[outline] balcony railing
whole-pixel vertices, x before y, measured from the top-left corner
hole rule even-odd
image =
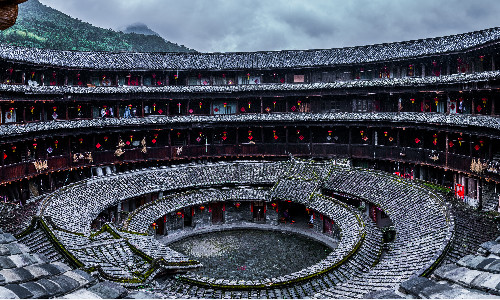
[[[390,146],[379,146],[355,144],[349,145],[345,144],[305,143],[298,144],[272,143],[257,143],[255,144],[220,145],[190,145],[147,148],[147,153],[142,153],[141,148],[131,149],[126,149],[124,154],[117,157],[113,150],[103,151],[95,151],[91,153],[92,160],[85,158],[75,161],[73,156],[66,155],[50,157],[46,160],[46,168],[36,169],[35,162],[45,162],[45,160],[35,160],[7,165],[0,167],[0,182],[7,182],[35,176],[39,174],[71,169],[76,167],[105,165],[121,163],[152,161],[163,161],[185,159],[210,158],[253,157],[286,157],[291,154],[297,156],[322,158],[343,157],[350,157],[358,159],[370,159],[402,162],[420,165],[427,165],[470,173],[476,172],[476,174],[483,173],[487,176],[500,177],[497,173],[487,171],[486,167],[490,162],[484,160],[480,161],[483,166],[480,172],[470,169],[474,158],[462,155],[425,149]]]

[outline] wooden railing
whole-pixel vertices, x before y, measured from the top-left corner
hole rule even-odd
[[[389,146],[379,146],[356,144],[349,145],[345,144],[307,143],[296,144],[274,143],[256,144],[223,145],[219,144],[213,145],[168,146],[162,147],[147,148],[147,153],[142,153],[141,148],[125,149],[125,153],[119,157],[115,156],[114,150],[92,152],[92,160],[82,159],[76,161],[68,155],[49,157],[47,161],[47,168],[37,171],[33,161],[29,161],[7,165],[0,167],[0,182],[9,182],[46,173],[85,166],[94,166],[147,161],[162,161],[207,158],[286,157],[291,154],[297,156],[321,158],[348,157],[359,159],[396,161],[422,165],[427,165],[459,171],[471,173],[471,163],[473,158],[462,155],[425,149]],[[486,174],[490,176],[499,176],[495,174]]]

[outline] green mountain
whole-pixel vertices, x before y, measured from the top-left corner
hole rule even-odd
[[[146,25],[142,23],[135,23],[125,27],[123,30],[119,30],[125,33],[132,33],[148,35],[155,35],[159,36],[159,34],[152,30]]]
[[[111,29],[103,29],[77,19],[44,5],[37,0],[31,0],[19,5],[19,14],[16,24],[10,28],[4,31],[0,31],[0,43],[29,47],[65,50],[92,51],[126,51],[149,52],[192,52],[195,50],[164,40],[161,36],[118,32]]]

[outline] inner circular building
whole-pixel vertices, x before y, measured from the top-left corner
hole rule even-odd
[[[0,265],[0,298],[270,298],[494,298],[500,295],[499,201],[500,197],[500,70],[500,27],[451,36],[337,49],[232,53],[177,53],[83,52],[0,46],[0,206],[1,212]]]

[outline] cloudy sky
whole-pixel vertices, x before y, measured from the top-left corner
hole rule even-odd
[[[167,40],[204,52],[220,52],[301,49],[316,49],[363,45],[449,35],[500,26],[500,1],[496,0],[328,0],[204,0],[83,0],[39,0],[43,3],[72,16],[100,27],[118,29],[137,22],[144,23]]]

